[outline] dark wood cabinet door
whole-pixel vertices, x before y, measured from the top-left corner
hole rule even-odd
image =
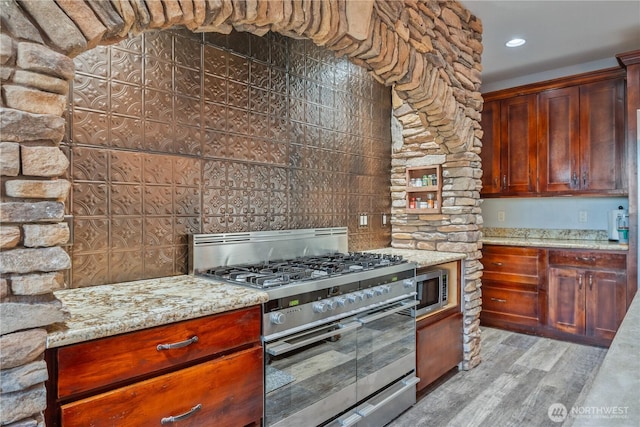
[[[503,100],[500,107],[501,119],[501,158],[502,188],[508,193],[532,193],[536,191],[537,169],[537,94],[518,96]]]
[[[580,181],[580,167],[579,163],[580,153],[580,133],[579,110],[580,91],[578,87],[567,87],[569,88],[555,89],[542,92],[539,97],[538,116],[538,143],[539,191],[543,192],[552,191],[569,191],[579,189]]]
[[[61,406],[61,415],[62,425],[66,427],[105,426],[160,426],[161,424],[198,427],[203,426],[243,426],[253,423],[259,423],[263,410],[262,347],[253,347],[226,356],[110,391],[66,404]],[[164,420],[171,417],[183,418],[174,421]]]
[[[549,272],[548,295],[548,317],[549,325],[554,328],[569,333],[583,335],[585,332],[585,282],[584,271],[579,269],[568,267],[550,267]]]
[[[624,146],[624,79],[619,79],[580,85],[580,111],[581,169],[580,173],[581,189],[587,191],[620,190],[626,187],[626,174]]]
[[[587,335],[612,340],[626,312],[626,276],[625,272],[617,271],[596,271],[586,271],[587,296],[586,301],[587,305],[586,310],[586,331]]]
[[[481,124],[483,131],[481,155],[483,174],[482,177],[482,194],[493,194],[500,193],[502,184],[500,166],[500,101],[489,101],[484,103],[481,120]]]
[[[426,319],[418,322],[416,331],[417,335],[417,350],[416,373],[420,380],[417,386],[417,390],[421,390],[443,375],[462,361],[463,355],[462,341],[463,323],[462,313],[458,313],[452,315],[425,326],[430,320]]]

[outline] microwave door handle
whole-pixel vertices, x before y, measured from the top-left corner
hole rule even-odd
[[[361,327],[361,323],[355,321],[328,332],[311,336],[310,338],[292,343],[285,340],[278,341],[272,344],[267,345],[266,352],[273,356],[278,356],[291,351],[323,340],[327,338],[353,330],[357,329]]]
[[[420,302],[413,300],[409,302],[401,302],[399,306],[389,310],[379,312],[362,318],[356,319],[363,324],[371,323],[372,322],[394,314],[395,314],[408,308],[416,307]]]

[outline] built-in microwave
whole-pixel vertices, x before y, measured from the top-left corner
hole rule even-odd
[[[448,271],[443,269],[437,269],[420,274],[416,276],[416,284],[418,305],[415,308],[414,315],[419,316],[429,313],[447,305],[448,301]]]

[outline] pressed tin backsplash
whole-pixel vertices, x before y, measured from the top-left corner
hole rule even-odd
[[[381,214],[390,212],[391,107],[389,90],[376,82],[364,70],[308,42],[268,34],[261,38],[247,33],[217,34],[196,34],[185,31],[153,31],[115,45],[98,47],[75,58],[76,74],[70,97],[68,134],[62,146],[71,159],[72,196],[68,214],[73,215],[73,241],[68,248],[74,260],[68,287],[80,287],[186,273],[187,234],[336,226],[349,226],[349,249],[358,250],[389,246],[390,226],[382,227]],[[369,227],[358,227],[359,213],[369,213]]]

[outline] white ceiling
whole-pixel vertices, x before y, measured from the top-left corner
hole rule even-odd
[[[462,0],[462,4],[483,22],[482,92],[498,89],[502,83],[534,74],[541,75],[547,72],[582,64],[606,61],[615,66],[615,54],[640,49],[640,0],[613,1],[609,0],[539,1],[521,0],[495,1],[480,0]],[[504,42],[516,36],[528,40],[524,46],[517,48],[507,48]]]

